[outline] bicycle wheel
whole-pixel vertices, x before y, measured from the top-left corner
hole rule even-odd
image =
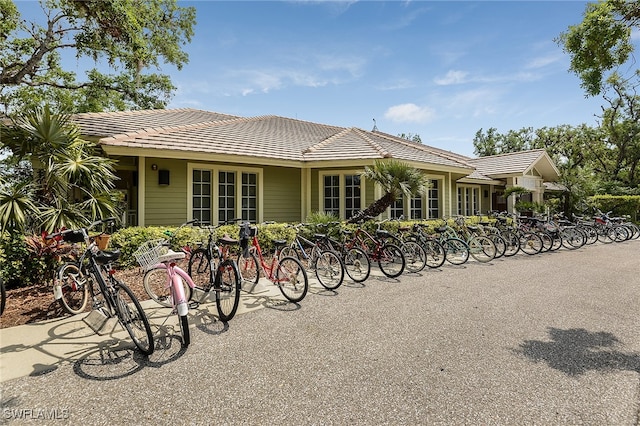
[[[628,240],[630,236],[628,229],[624,226],[620,225],[618,225],[614,227],[615,233],[615,240],[616,242],[620,242]]]
[[[0,276],[0,314],[1,316],[5,308],[6,302],[6,290],[3,279]]]
[[[207,250],[203,248],[196,249],[198,250],[193,251],[189,260],[188,271],[189,276],[191,277],[196,287],[208,291],[211,287],[213,283],[212,271],[215,266],[215,260],[210,260]],[[190,294],[187,300],[191,300],[192,293]],[[165,285],[166,283],[166,271],[165,273]]]
[[[468,261],[469,255],[469,248],[466,242],[460,239],[456,238],[449,238],[444,241],[443,245],[446,254],[445,259],[449,262],[455,265],[461,265]]]
[[[434,240],[427,240],[422,244],[426,254],[426,263],[429,268],[439,268],[444,264],[446,255],[444,247],[438,241]]]
[[[569,228],[561,230],[561,235],[564,247],[571,250],[579,248],[584,244],[584,239],[582,234],[578,232],[575,228]]]
[[[542,239],[538,235],[534,233],[522,233],[520,236],[520,247],[523,252],[529,255],[537,254],[541,252],[543,245]]]
[[[61,297],[58,301],[61,307],[67,312],[73,315],[78,314],[84,311],[87,304],[89,292],[86,279],[81,273],[77,264],[73,263],[66,263],[59,268],[58,273],[58,280],[57,285],[60,285],[61,291]]]
[[[593,226],[583,226],[582,228],[585,232],[587,236],[586,244],[589,245],[593,244],[598,240],[598,236],[597,229]]]
[[[598,240],[604,243],[605,244],[609,244],[614,242],[616,237],[616,235],[615,231],[613,227],[606,226],[601,228],[600,227],[598,234]]]
[[[154,349],[153,336],[149,322],[139,302],[131,290],[123,283],[113,278],[115,282],[113,287],[114,293],[115,308],[118,320],[122,326],[129,334],[137,348],[145,355],[149,355],[153,353]]]
[[[510,257],[515,255],[520,249],[520,240],[518,236],[515,232],[509,230],[501,231],[501,236],[505,241],[507,245],[504,255],[506,257]]]
[[[469,249],[469,253],[476,261],[484,263],[489,262],[495,258],[496,248],[494,244],[488,237],[480,236],[475,236],[469,240],[468,245]]]
[[[145,291],[152,300],[164,307],[173,308],[172,292],[171,286],[168,282],[168,276],[165,268],[154,268],[156,269],[151,269],[146,272],[143,279],[143,284]],[[185,281],[181,279],[186,300],[191,300],[192,296],[192,289]]]
[[[501,258],[505,254],[507,246],[507,244],[504,238],[497,234],[489,234],[489,237],[494,244],[496,248],[496,253],[494,258]]]
[[[300,262],[296,259],[292,257],[285,257],[279,261],[274,277],[275,281],[274,283],[278,286],[285,298],[294,303],[300,302],[306,296],[308,289],[308,278],[305,270]]]
[[[412,241],[407,241],[402,244],[401,249],[406,261],[406,270],[409,272],[416,273],[422,271],[426,266],[427,261],[426,259],[427,255],[423,247],[417,243]]]
[[[380,269],[383,274],[390,278],[395,278],[402,274],[406,265],[406,261],[401,249],[394,244],[386,244],[381,248],[381,252],[377,262]]]
[[[227,259],[220,264],[216,272],[216,279],[214,287],[216,298],[216,305],[220,320],[224,322],[230,321],[235,315],[237,311],[240,299],[241,281],[237,266],[233,260]]]
[[[245,258],[241,252],[238,257],[237,264],[240,277],[242,284],[247,283],[250,285],[256,285],[260,278],[259,264],[256,255],[251,250]]]
[[[360,248],[355,247],[346,251],[343,257],[343,263],[347,274],[351,280],[358,283],[363,282],[369,277],[371,269],[370,261],[368,255]]]
[[[182,343],[184,347],[187,347],[190,343],[190,331],[188,321],[188,316],[186,315],[180,316],[179,314],[179,325],[182,338]]]
[[[541,239],[543,243],[543,246],[541,252],[546,252],[550,251],[553,247],[553,238],[549,233],[541,231],[540,231],[536,233]]]
[[[326,250],[328,251],[322,251],[316,261],[315,275],[320,284],[327,289],[332,290],[338,288],[342,283],[344,279],[344,269],[340,259],[334,252]]]
[[[299,260],[300,260],[300,257],[297,251],[294,247],[290,246],[286,246],[282,248],[280,252],[279,257],[281,259],[285,257],[293,257]]]

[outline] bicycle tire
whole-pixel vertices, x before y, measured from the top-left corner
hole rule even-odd
[[[397,245],[388,243],[382,246],[380,255],[377,261],[379,268],[384,275],[390,278],[396,278],[402,274],[406,266],[406,261],[402,251]]]
[[[179,316],[181,315],[178,316],[179,320],[179,326],[181,334],[182,340],[182,345],[185,347],[189,346],[189,345],[191,341],[190,336],[190,332],[188,320],[188,315]]]
[[[510,230],[506,230],[501,232],[501,236],[507,244],[506,249],[504,255],[505,257],[509,257],[513,256],[518,253],[521,249],[520,244],[520,240],[516,233]]]
[[[151,355],[154,350],[154,344],[152,331],[147,317],[138,300],[128,286],[113,277],[115,284],[113,285],[116,315],[121,326],[127,331],[135,345],[144,355]]]
[[[616,242],[620,242],[628,240],[630,238],[628,228],[622,225],[618,225],[614,227],[615,231],[615,240]]]
[[[598,239],[598,235],[597,230],[595,227],[591,226],[583,226],[582,228],[585,232],[587,236],[587,240],[586,243],[587,245],[591,245],[595,243]]]
[[[209,258],[208,250],[200,248],[193,251],[190,257],[188,267],[188,273],[194,283],[195,286],[205,291],[209,291],[213,284],[213,272],[215,269],[215,260]],[[191,300],[192,295],[190,292],[187,300]]]
[[[357,283],[363,282],[369,277],[371,269],[370,259],[369,258],[365,251],[357,247],[353,247],[345,252],[342,258],[346,273],[351,280]]]
[[[559,250],[562,246],[562,238],[560,232],[557,231],[553,231],[548,234],[550,234],[552,238],[552,242],[551,251],[555,251]]]
[[[614,242],[615,240],[615,235],[616,237],[615,230],[611,227],[608,226],[601,228],[598,233],[598,240],[605,244],[609,244]]]
[[[252,285],[257,285],[260,278],[260,269],[258,260],[254,252],[251,250],[246,258],[242,253],[239,254],[237,262],[238,269],[242,285],[245,283]]]
[[[321,252],[316,262],[315,275],[319,283],[325,288],[329,290],[337,289],[342,283],[344,279],[344,267],[339,256],[332,251],[326,250]]]
[[[82,274],[77,263],[69,262],[62,265],[58,270],[58,277],[57,285],[60,285],[62,297],[58,301],[60,306],[68,313],[74,315],[82,313],[86,308],[89,296],[89,291],[86,279]]]
[[[425,249],[420,245],[413,241],[406,241],[401,245],[401,249],[405,258],[406,264],[405,268],[408,272],[413,273],[417,273],[423,270],[426,266],[427,262],[426,257],[427,257]]]
[[[561,231],[561,235],[564,247],[568,249],[573,250],[579,248],[584,244],[584,240],[583,235],[579,233],[576,229],[572,228],[568,228]]]
[[[457,265],[461,265],[467,262],[470,254],[469,249],[467,243],[460,239],[456,238],[449,238],[444,241],[443,246],[445,249],[445,259],[452,264]]]
[[[285,257],[279,261],[274,276],[275,280],[274,284],[276,284],[285,298],[294,303],[302,301],[306,295],[308,290],[308,278],[305,270],[300,261],[292,257]]]
[[[6,305],[6,289],[4,284],[4,280],[0,276],[0,316],[3,313]]]
[[[536,233],[541,239],[543,243],[543,246],[541,252],[550,252],[553,247],[553,238],[548,232],[540,231]]]
[[[214,287],[216,301],[216,305],[220,320],[224,322],[230,321],[235,315],[239,306],[241,286],[241,280],[237,265],[233,260],[227,259],[220,264],[216,272],[216,281]]]
[[[488,237],[480,236],[476,236],[471,238],[467,244],[469,248],[469,255],[477,261],[482,263],[486,263],[491,261],[495,258],[496,250],[495,244]]]
[[[543,245],[542,239],[538,235],[534,233],[522,233],[519,238],[520,238],[520,247],[523,252],[528,255],[534,255],[540,253],[542,249]]]
[[[167,272],[165,268],[155,268],[147,271],[143,278],[143,286],[148,296],[154,301],[160,305],[169,308],[173,308],[172,291],[171,285],[167,286]],[[183,285],[185,298],[188,302],[192,297],[192,290],[185,280],[181,279]]]
[[[506,251],[507,245],[505,239],[501,236],[497,234],[490,234],[489,237],[493,242],[496,248],[496,253],[494,258],[497,259],[503,257]]]
[[[444,264],[446,256],[445,250],[442,244],[435,240],[428,240],[421,244],[425,250],[426,256],[426,263],[429,268],[435,269],[440,267]]]
[[[300,257],[297,250],[294,247],[290,246],[286,246],[282,248],[280,252],[279,257],[281,259],[285,257],[293,257],[299,260],[300,260]]]

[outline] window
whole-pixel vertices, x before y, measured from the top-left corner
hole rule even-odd
[[[259,169],[248,170],[244,169],[230,170],[226,168],[221,170],[216,167],[204,168],[203,165],[189,164],[189,173],[191,194],[188,203],[188,210],[192,218],[207,224],[222,223],[239,217],[255,223],[261,220],[259,200],[261,196],[260,191],[261,173]]]
[[[421,195],[417,195],[416,197],[412,197],[410,201],[410,219],[422,219],[423,217],[422,210],[423,212],[423,199]],[[437,202],[436,205],[437,207]]]
[[[333,214],[340,218],[340,176],[336,175],[329,176],[324,176],[324,212],[329,214]]]
[[[360,181],[361,179],[359,175],[346,175],[345,178],[345,218],[350,218],[354,215],[361,210],[361,194]]]
[[[459,215],[469,216],[473,215],[480,210],[480,188],[476,187],[458,186],[457,190],[458,200],[458,208],[457,210]]]
[[[257,210],[258,201],[257,194],[257,173],[250,173],[242,172],[242,219],[248,221],[255,223],[258,217]]]
[[[211,171],[207,170],[193,170],[193,218],[198,220],[203,223],[208,224],[211,222]]]
[[[428,218],[440,218],[440,201],[439,180],[431,179],[430,182],[430,187],[428,190]]]
[[[404,198],[405,197],[401,196],[390,206],[390,216],[392,219],[396,219],[401,217],[404,213]]]
[[[319,173],[319,184],[320,210],[326,213],[333,214],[342,219],[348,219],[363,209],[364,203],[364,181],[362,181],[360,174],[355,171],[339,172]]]
[[[222,171],[219,172],[218,197],[218,219],[219,223],[223,223],[236,217],[235,214],[235,172],[226,172]]]

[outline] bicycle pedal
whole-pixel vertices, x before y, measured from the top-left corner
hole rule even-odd
[[[188,303],[189,309],[197,309],[199,307],[200,303],[196,301],[192,301]]]

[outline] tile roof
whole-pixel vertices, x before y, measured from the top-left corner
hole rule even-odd
[[[542,157],[546,154],[545,149],[536,149],[532,150],[484,157],[469,159],[470,164],[476,167],[477,172],[483,175],[489,176],[511,174],[520,174],[524,173],[538,161]]]
[[[102,145],[146,149],[158,149],[215,154],[237,155],[298,161],[325,161],[390,158],[469,170],[474,168],[467,162],[440,150],[379,132],[371,132],[355,128],[345,128],[274,116],[263,116],[246,118],[195,110],[176,110],[133,111],[114,113],[91,113],[74,115],[74,121],[80,126],[82,134],[99,137]]]

